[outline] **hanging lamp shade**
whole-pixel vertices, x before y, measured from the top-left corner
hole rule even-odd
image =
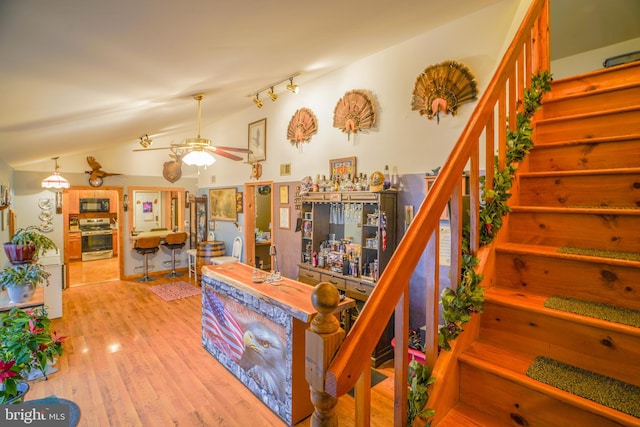
[[[42,188],[53,189],[60,189],[69,188],[70,184],[65,178],[60,175],[58,171],[59,167],[57,161],[59,157],[55,157],[51,159],[55,161],[55,169],[53,174],[42,180],[41,184]]]
[[[203,166],[210,166],[215,162],[215,158],[209,153],[203,150],[193,149],[182,158],[182,162],[188,165]]]

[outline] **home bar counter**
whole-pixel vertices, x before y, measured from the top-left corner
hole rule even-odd
[[[239,262],[218,265],[203,265],[202,270],[202,344],[212,355],[286,423],[293,425],[310,415],[314,409],[310,401],[309,387],[305,379],[305,330],[317,312],[311,302],[313,287],[288,278],[283,278],[273,283],[254,283],[264,278],[264,272]],[[354,307],[353,299],[347,298],[340,302],[336,312],[340,312]]]

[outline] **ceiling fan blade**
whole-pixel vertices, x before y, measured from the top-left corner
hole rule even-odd
[[[245,153],[251,153],[251,150],[245,148],[241,148],[224,146],[213,146],[215,152],[215,149],[219,149],[227,151],[231,151]]]
[[[171,149],[174,147],[157,147],[153,148],[149,148],[135,149],[131,151],[138,152],[149,151],[160,150]]]
[[[217,149],[215,150],[209,149],[206,150],[216,155],[219,155],[236,161],[240,161],[244,159],[243,158],[234,154],[229,153],[223,150]]]

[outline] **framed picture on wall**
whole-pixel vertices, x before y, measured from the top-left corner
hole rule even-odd
[[[289,204],[289,186],[287,185],[283,185],[281,186],[280,187],[280,203],[283,204]]]
[[[334,159],[330,160],[330,176],[334,176],[337,175],[341,176],[345,176],[349,174],[353,177],[357,174],[356,165],[356,157],[348,157],[346,158]]]
[[[279,210],[279,228],[284,229],[290,229],[290,208],[291,207],[288,206],[284,207],[280,207]]]
[[[266,118],[253,122],[248,125],[248,149],[253,152],[248,154],[248,163],[254,163],[266,160],[266,137],[267,119]]]
[[[239,213],[243,213],[243,192],[237,192],[236,195],[236,212]]]
[[[209,219],[216,220],[237,222],[237,212],[236,208],[237,202],[237,190],[234,186],[230,188],[209,189]]]

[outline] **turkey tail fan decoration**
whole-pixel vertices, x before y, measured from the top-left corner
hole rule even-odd
[[[352,90],[344,95],[338,102],[334,110],[334,121],[333,126],[348,134],[349,139],[351,133],[356,133],[362,130],[371,128],[375,125],[376,119],[376,114],[374,105],[369,94],[363,90]]]
[[[428,67],[417,77],[413,93],[412,104],[412,110],[417,110],[422,115],[426,114],[429,120],[435,116],[439,124],[440,113],[456,115],[458,107],[464,103],[473,101],[477,99],[477,86],[474,75],[463,65],[453,61],[447,61]]]
[[[301,108],[295,112],[290,121],[287,132],[287,138],[291,143],[297,147],[301,142],[309,142],[312,136],[317,133],[318,128],[316,115],[309,108]]]

